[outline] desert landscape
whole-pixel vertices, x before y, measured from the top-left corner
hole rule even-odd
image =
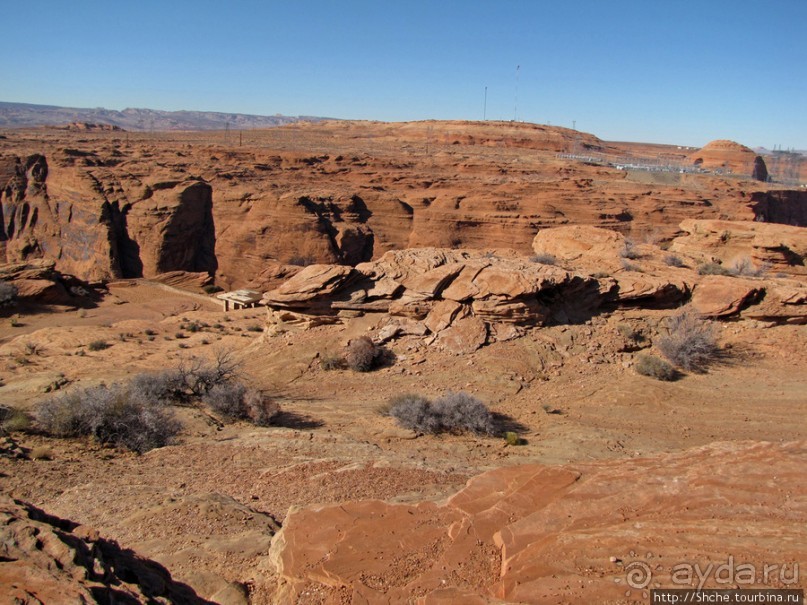
[[[131,131],[88,124],[0,130],[0,512],[0,594],[4,603],[436,604],[557,603],[647,603],[652,588],[806,588],[798,566],[807,560],[807,159],[799,153],[762,157],[741,143],[719,139],[701,148],[607,141],[569,128],[509,121],[390,122],[315,120],[242,131]],[[680,565],[723,565],[731,561],[731,575],[682,578]],[[239,290],[254,294],[257,305],[225,310],[222,297]]]

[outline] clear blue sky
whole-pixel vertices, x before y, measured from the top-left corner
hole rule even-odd
[[[807,148],[807,0],[591,0],[519,1],[383,0],[214,2],[206,0],[39,0],[35,2],[0,0],[5,18],[0,44],[0,100],[80,107],[190,109],[262,114],[310,115],[376,120],[481,119],[487,85],[487,119],[513,119],[516,114],[516,68],[519,64],[517,119],[572,127],[608,139],[700,145],[717,138],[730,138],[751,146]]]

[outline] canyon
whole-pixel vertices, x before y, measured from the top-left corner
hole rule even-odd
[[[804,589],[804,580],[790,573],[807,555],[807,422],[802,411],[807,401],[807,189],[789,179],[752,180],[756,153],[738,143],[718,140],[702,149],[608,141],[566,128],[511,122],[377,122],[315,121],[260,130],[137,132],[92,128],[7,129],[0,133],[0,280],[15,287],[16,305],[0,307],[0,408],[30,414],[50,396],[211,359],[227,350],[247,383],[281,406],[270,427],[226,420],[197,405],[177,406],[172,412],[184,427],[175,443],[140,454],[87,438],[55,438],[33,426],[7,427],[0,433],[1,597],[24,603],[51,603],[58,593],[87,601],[222,603],[646,603],[651,588],[672,587],[674,566],[683,562],[773,564],[785,572],[752,587]],[[503,435],[428,434],[402,427],[382,409],[406,392],[433,396],[460,391],[476,396],[492,410]],[[657,380],[638,371],[643,355],[662,356],[660,344],[682,308],[715,332],[721,354],[703,369],[677,368],[674,380]],[[366,337],[386,351],[385,362],[367,373],[328,365],[353,341]],[[237,289],[258,291],[261,306],[225,311],[216,293]]]

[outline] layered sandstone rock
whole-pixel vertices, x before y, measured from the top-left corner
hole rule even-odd
[[[678,563],[727,565],[729,552],[735,565],[778,563],[777,573],[765,582],[758,575],[751,585],[768,588],[803,586],[792,564],[807,557],[807,485],[803,480],[807,443],[779,443],[720,443],[688,451],[649,458],[552,467],[533,465],[501,468],[471,479],[467,487],[443,503],[394,504],[371,500],[292,510],[273,544],[273,555],[280,575],[277,603],[295,603],[304,595],[317,594],[321,602],[394,603],[414,598],[416,603],[586,603],[645,599],[643,591],[660,586],[695,587],[672,582],[671,572]],[[723,587],[714,574],[706,580],[706,587]],[[776,480],[771,480],[770,468],[776,468]]]
[[[690,155],[690,161],[704,168],[715,169],[722,169],[750,176],[753,170],[756,153],[748,147],[729,140],[716,140],[709,143],[699,150]]]
[[[13,159],[10,179],[0,191],[2,226],[0,249],[9,263],[41,258],[53,260],[58,270],[91,281],[107,280],[119,277],[148,277],[170,271],[205,271],[211,274],[216,271],[215,238],[210,185],[196,179],[159,181],[148,185],[131,175],[116,173],[93,153],[67,149],[56,156],[56,163],[51,166],[42,154]]]
[[[688,219],[682,222],[680,228],[686,234],[674,239],[669,251],[687,255],[701,262],[718,261],[728,266],[747,259],[759,269],[766,268],[771,273],[783,273],[795,275],[807,275],[805,260],[807,256],[807,230],[802,227],[798,227],[760,222]]]
[[[198,597],[192,589],[174,581],[168,571],[157,563],[140,557],[99,536],[96,530],[51,516],[29,504],[3,496],[0,499],[0,598],[3,602],[27,604],[113,602],[140,603],[178,603],[201,604],[209,602]]]
[[[42,304],[70,305],[90,301],[95,295],[89,285],[71,276],[66,276],[55,270],[55,262],[51,260],[36,259],[29,262],[0,264],[0,281],[11,283],[16,289],[17,293],[16,298],[21,301]]]
[[[472,351],[487,343],[493,324],[512,324],[518,326],[541,325],[551,319],[564,322],[585,320],[603,300],[600,283],[594,279],[551,266],[539,264],[519,256],[501,257],[491,253],[427,248],[389,252],[376,262],[359,264],[354,268],[336,265],[312,265],[302,270],[278,287],[266,293],[262,300],[272,311],[275,322],[279,318],[277,311],[290,311],[314,316],[335,315],[341,311],[385,312],[391,315],[423,320],[424,327],[440,337],[436,342],[457,353]]]
[[[243,147],[201,143],[194,134],[148,136],[102,133],[57,131],[47,141],[0,142],[0,186],[3,217],[0,250],[8,262],[40,258],[55,259],[59,270],[90,280],[145,276],[176,270],[212,273],[225,289],[253,285],[270,264],[353,264],[380,259],[387,251],[409,247],[510,248],[529,254],[536,231],[572,224],[596,225],[624,233],[640,241],[649,233],[668,241],[684,218],[729,218],[805,224],[798,191],[777,191],[765,183],[721,179],[711,175],[620,171],[604,163],[629,151],[589,135],[556,127],[516,123],[426,122],[393,124],[333,122],[250,133]],[[559,151],[584,158],[594,154],[602,164],[558,157]],[[635,148],[633,154],[659,153]]]

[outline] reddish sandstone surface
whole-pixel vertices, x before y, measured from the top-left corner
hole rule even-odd
[[[281,574],[277,602],[368,603],[625,603],[641,601],[651,588],[676,586],[676,566],[693,562],[724,564],[724,571],[708,575],[701,587],[716,588],[736,586],[778,588],[803,586],[795,567],[807,556],[807,485],[803,480],[807,443],[770,444],[724,443],[648,459],[555,467],[525,465],[492,471],[472,479],[464,489],[442,503],[395,504],[371,500],[293,511],[272,547]],[[701,580],[690,571],[690,582],[678,584],[683,588],[695,588]],[[766,580],[764,565],[777,565]],[[743,577],[734,578],[735,566],[743,566]],[[751,579],[747,572],[749,564],[757,571]],[[765,468],[776,468],[774,478]]]

